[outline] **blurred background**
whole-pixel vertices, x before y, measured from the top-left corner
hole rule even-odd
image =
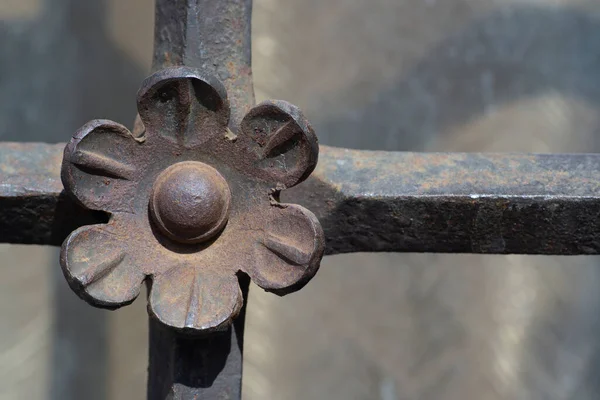
[[[253,61],[257,99],[283,98],[301,107],[313,123],[322,143],[353,148],[424,151],[594,152],[600,149],[600,2],[588,0],[256,0],[253,21]],[[598,399],[600,395],[600,273],[596,257],[561,257],[388,254],[357,254],[325,258],[318,276],[301,292],[282,298],[251,288],[246,340],[243,399],[371,399],[375,400],[550,399]],[[137,88],[150,69],[154,0],[0,0],[0,140],[65,142],[81,124],[92,118],[110,118],[132,126]],[[1,245],[0,250],[0,399],[103,400],[145,398],[147,332],[144,299],[114,313],[90,308],[69,291],[57,264],[58,249]]]

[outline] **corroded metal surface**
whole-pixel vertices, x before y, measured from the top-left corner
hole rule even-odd
[[[185,65],[199,68],[217,77],[227,88],[229,99],[232,105],[232,126],[236,126],[254,103],[254,95],[251,66],[250,25],[252,0],[213,1],[209,0],[157,0],[156,4],[155,23],[155,36],[153,66],[153,71],[172,66]]]
[[[183,65],[200,68],[207,74],[217,77],[223,84],[228,94],[228,99],[231,106],[230,129],[235,133],[242,118],[255,104],[251,68],[251,49],[250,36],[252,0],[232,0],[215,2],[211,0],[156,0],[155,5],[155,23],[153,69],[157,71],[167,67]],[[150,361],[148,383],[148,399],[179,398],[241,398],[241,385],[245,307],[242,308],[234,326],[223,335],[228,343],[234,344],[229,347],[220,347],[222,351],[216,353],[212,350],[214,342],[211,338],[197,339],[192,343],[169,331],[159,333],[156,323],[150,323]],[[175,360],[188,360],[189,348],[195,346],[196,365],[191,362],[185,365],[196,368],[192,371],[179,366]],[[247,297],[248,281],[240,278],[239,284],[243,295]],[[142,131],[139,117],[133,132],[137,135]],[[206,364],[202,361],[210,357],[216,357],[213,363]],[[191,379],[190,374],[201,375],[207,379]]]
[[[598,168],[593,156],[538,156],[438,155],[359,153],[331,150],[317,177],[287,198],[299,198],[303,204],[316,206],[326,226],[330,253],[365,250],[378,251],[425,251],[497,253],[516,252],[555,254],[580,254],[597,253],[597,223],[588,215],[595,215],[597,204],[596,182]],[[240,139],[239,122],[252,105],[252,93],[249,63],[249,1],[218,2],[158,1],[156,71],[166,65],[195,65],[218,76],[229,90],[234,109],[227,138],[231,141]],[[204,340],[189,340],[166,330],[169,335],[161,335],[157,324],[152,324],[150,396],[184,398],[200,393],[209,399],[218,396],[239,397],[234,384],[240,380],[241,341],[230,340],[240,329]],[[5,236],[19,235],[18,241],[55,241],[70,229],[62,229],[64,222],[84,223],[83,216],[89,216],[88,223],[103,217],[97,214],[72,215],[77,208],[56,190],[56,180],[42,178],[30,181],[34,189],[24,196],[22,176],[13,175],[6,178],[8,195],[2,200],[17,199],[19,208],[7,201],[6,220],[0,223],[8,227],[8,218],[14,218],[12,224],[25,223],[19,232],[6,231]],[[250,125],[250,131],[241,131],[264,151],[261,156],[267,160],[265,171],[276,177],[279,163],[279,141],[264,140]],[[149,204],[151,216],[165,235],[180,246],[188,229],[173,229],[161,223],[166,214]],[[311,144],[299,145],[289,156],[292,160],[310,149]],[[185,219],[178,210],[170,220],[180,227]],[[292,174],[292,181],[303,177],[302,168]],[[144,127],[138,123],[134,136],[139,139]],[[219,231],[219,220],[206,223]],[[280,137],[293,138],[295,132],[285,135],[282,127]],[[372,160],[377,160],[383,164],[373,165]],[[215,213],[224,208],[217,205]],[[216,37],[215,41],[201,39]],[[54,217],[65,214],[62,220]]]
[[[218,171],[206,164],[193,161],[188,161],[175,164],[163,171],[156,179],[153,185],[149,203],[152,220],[158,229],[170,239],[176,242],[187,244],[198,244],[212,239],[221,232],[228,220],[231,201],[231,192],[226,181]]]
[[[600,254],[599,236],[600,222],[588,217],[600,210],[600,156],[593,154],[549,154],[407,153],[360,151],[320,146],[319,163],[310,177],[303,183],[282,193],[282,201],[301,204],[314,211],[322,224],[326,237],[326,253],[365,251],[431,252],[439,253],[592,254]],[[60,159],[60,145],[26,144],[7,144],[0,146],[0,169],[4,183],[0,188],[0,239],[9,242],[60,244],[68,230],[66,224],[82,225],[99,219],[100,215],[80,210],[60,194],[60,183],[56,165],[42,174],[38,165],[52,165]],[[27,200],[28,207],[17,214],[13,213],[17,203]],[[40,158],[28,159],[34,148]],[[78,213],[80,220],[70,221],[74,212]]]
[[[315,210],[326,232],[328,254],[362,251],[372,251],[512,254],[598,254],[600,250],[599,224],[590,216],[600,212],[600,156],[587,154],[555,155],[509,154],[414,153],[397,153],[347,150],[322,146],[319,166],[308,182],[286,194],[287,198]]]
[[[224,87],[214,78],[206,78],[197,70],[186,67],[172,67],[155,73],[145,81],[138,95],[138,110],[146,130],[137,138],[121,125],[105,120],[92,121],[79,130],[65,149],[61,175],[65,190],[85,208],[110,213],[109,223],[82,227],[68,237],[62,247],[61,262],[66,278],[75,292],[94,306],[113,308],[128,304],[138,296],[143,280],[149,283],[149,312],[164,325],[189,333],[220,331],[227,329],[240,311],[243,301],[237,274],[247,273],[257,284],[266,290],[284,294],[301,288],[316,272],[324,250],[324,236],[318,221],[310,211],[296,205],[280,203],[277,199],[281,190],[299,183],[315,168],[318,150],[316,136],[298,109],[284,102],[262,103],[247,113],[237,134],[228,129],[229,105]]]
[[[0,237],[4,242],[59,245],[69,232],[83,225],[100,222],[106,219],[102,214],[88,211],[79,206],[62,192],[63,186],[60,180],[60,166],[64,144],[18,143],[1,143],[0,148],[0,189],[2,193],[0,203]]]

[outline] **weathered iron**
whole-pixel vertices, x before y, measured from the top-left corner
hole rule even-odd
[[[302,205],[315,212],[325,232],[327,254],[368,251],[455,253],[576,255],[581,254],[600,254],[600,221],[588,217],[600,211],[600,156],[596,154],[546,154],[415,153],[364,151],[320,146],[318,165],[309,178],[300,185],[282,192],[282,201]],[[102,213],[86,211],[63,194],[58,169],[62,145],[4,143],[0,148],[0,168],[3,184],[0,188],[0,240],[4,242],[59,245],[70,231],[79,226],[106,221]]]
[[[192,161],[176,163],[168,168],[159,175],[154,184],[150,198],[150,208],[152,219],[161,232],[174,241],[182,243],[193,244],[201,243],[211,239],[223,229],[228,219],[231,200],[231,194],[227,182],[218,171],[206,164]]]
[[[150,355],[148,398],[239,398],[243,347],[244,306],[250,276],[263,288],[282,294],[299,288],[314,274],[323,250],[323,237],[316,218],[302,207],[279,203],[280,192],[305,180],[317,163],[316,138],[298,110],[284,102],[270,102],[254,106],[250,59],[250,0],[157,0],[153,76],[144,83],[138,101],[140,115],[132,132],[110,121],[96,121],[84,127],[66,148],[62,186],[59,167],[64,144],[0,144],[0,242],[58,245],[67,238],[62,257],[67,277],[80,296],[98,306],[114,308],[134,300],[144,279],[150,286]],[[545,254],[600,254],[600,222],[593,217],[600,212],[600,155],[426,154],[357,151],[322,146],[319,164],[305,183],[281,193],[283,199],[313,209],[325,229],[327,254],[360,251],[455,252]],[[203,330],[202,336],[185,335]]]
[[[265,102],[251,110],[235,133],[228,129],[229,105],[224,87],[216,80],[188,67],[171,67],[156,73],[145,81],[138,95],[138,110],[145,130],[137,137],[121,125],[105,120],[92,121],[79,130],[65,149],[61,176],[66,192],[85,208],[111,213],[109,223],[80,227],[65,240],[61,254],[61,264],[67,280],[78,295],[95,306],[113,308],[131,303],[138,295],[143,282],[149,278],[149,311],[157,320],[170,327],[189,333],[220,331],[226,329],[241,310],[243,301],[237,275],[242,271],[266,290],[284,294],[301,288],[316,272],[324,250],[323,232],[316,217],[303,207],[278,202],[279,192],[302,181],[315,167],[318,149],[316,136],[299,110],[286,102]]]

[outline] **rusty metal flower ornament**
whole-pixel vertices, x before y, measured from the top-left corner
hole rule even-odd
[[[324,250],[324,236],[316,217],[309,211],[297,205],[278,203],[279,192],[304,180],[316,166],[318,152],[317,139],[308,122],[297,108],[285,102],[275,101],[259,104],[248,112],[235,133],[228,129],[230,110],[225,90],[220,82],[192,68],[176,67],[161,71],[146,79],[138,94],[138,112],[145,129],[136,137],[123,126],[107,120],[95,120],[82,127],[65,148],[61,177],[66,191],[85,207],[110,213],[108,224],[85,226],[72,233],[64,242],[61,253],[61,264],[68,282],[78,295],[96,307],[116,308],[130,303],[138,296],[143,281],[150,282],[149,312],[166,325],[185,331],[212,331],[226,327],[239,312],[243,301],[237,277],[239,272],[247,273],[256,284],[268,291],[283,294],[299,289],[316,273]]]

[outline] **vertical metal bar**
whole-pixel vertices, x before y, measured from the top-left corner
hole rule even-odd
[[[240,315],[236,320],[233,327],[223,334],[215,334],[204,337],[186,337],[172,331],[151,319],[150,324],[150,338],[148,390],[148,399],[155,400],[174,399],[241,399],[241,391],[245,306]],[[249,279],[244,279],[240,283],[243,289],[246,301]]]
[[[232,109],[231,127],[235,130],[243,116],[254,104],[254,97],[251,66],[251,18],[252,0],[156,0],[155,37],[153,67],[154,71],[168,66],[183,65],[200,68],[205,72],[216,76],[225,84]]]
[[[227,89],[232,110],[231,129],[236,130],[241,118],[254,103],[251,69],[250,27],[252,0],[156,0],[155,36],[153,70],[176,65],[185,65],[200,68],[205,72],[217,76],[224,84]],[[164,328],[154,321],[150,320],[150,336],[148,390],[148,399],[154,400],[173,399],[240,399],[241,392],[243,344],[244,310],[231,329],[223,334],[200,337],[185,337]],[[241,277],[240,284],[246,298],[249,280]]]

